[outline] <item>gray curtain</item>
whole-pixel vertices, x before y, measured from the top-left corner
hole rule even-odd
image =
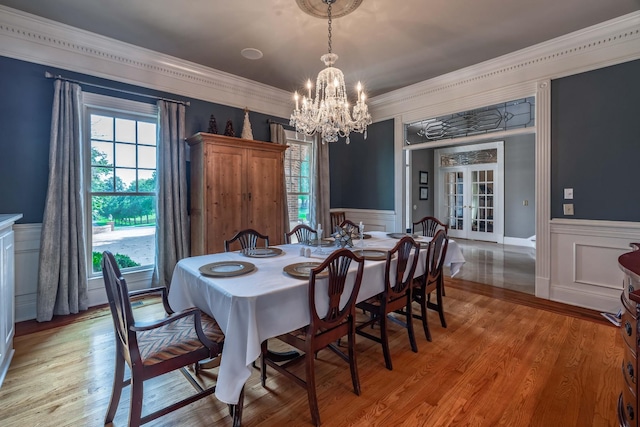
[[[187,213],[187,197],[186,170],[187,164],[185,134],[185,105],[183,104],[161,100],[157,102],[159,119],[158,134],[159,132],[158,145],[157,185],[158,193],[157,201],[156,242],[156,265],[153,276],[153,285],[169,287],[174,268],[178,261],[190,255],[189,235],[190,231]]]
[[[320,139],[317,134],[313,143],[315,152],[313,169],[312,192],[310,212],[312,227],[317,228],[317,223],[322,224],[325,237],[332,233],[331,227],[330,210],[330,186],[329,163],[329,144],[321,143]]]
[[[48,185],[41,234],[41,245],[39,257],[37,304],[37,322],[50,321],[54,315],[66,315],[88,309],[87,269],[86,246],[84,231],[84,205],[82,185],[81,100],[82,91],[78,84],[55,80],[50,139]]]
[[[287,145],[287,139],[286,134],[284,128],[281,124],[275,123],[270,123],[270,128],[271,142],[283,145]],[[283,173],[283,187],[284,193],[283,211],[282,218],[283,222],[282,226],[283,232],[289,232],[290,230],[288,203],[286,181],[286,177]]]

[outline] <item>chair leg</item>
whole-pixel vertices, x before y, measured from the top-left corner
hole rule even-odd
[[[348,338],[348,355],[354,393],[359,396],[361,391],[360,390],[359,376],[358,375],[356,358],[355,345],[355,339],[356,335],[355,322],[353,318],[351,320],[351,328],[347,338]]]
[[[266,339],[261,345],[261,383],[264,388],[266,385],[266,378],[267,368],[266,359],[268,350],[267,341]]]
[[[127,424],[131,427],[136,426],[134,427],[140,426],[142,409],[143,397],[143,380],[134,381],[132,375],[131,386],[131,399],[130,403],[129,424]]]
[[[444,316],[443,303],[443,283],[440,283],[436,293],[436,297],[437,301],[439,315],[442,327],[446,328],[447,324]]]
[[[421,312],[422,321],[426,339],[431,343],[432,339],[429,328],[428,324],[427,309],[427,296],[423,293],[421,296],[420,300]]]
[[[413,327],[412,303],[412,295],[409,293],[407,296],[407,304],[405,308],[406,320],[407,329],[409,338],[410,345],[413,352],[417,353],[418,351],[415,335]]]
[[[244,387],[242,387],[240,395],[237,404],[233,405],[229,405],[229,409],[230,415],[233,420],[233,427],[241,427],[242,416],[244,396]]]
[[[305,358],[306,372],[306,385],[311,416],[313,422],[316,427],[320,427],[320,417],[316,393],[315,372],[314,364],[315,358],[310,356],[312,355],[306,352]]]
[[[389,370],[393,370],[388,341],[387,326],[386,320],[388,316],[384,315],[379,316],[380,329],[380,333],[381,341],[385,363],[386,368]]]
[[[119,349],[116,349],[115,366],[111,398],[105,419],[105,425],[112,423],[116,413],[124,384],[124,360],[120,353]]]

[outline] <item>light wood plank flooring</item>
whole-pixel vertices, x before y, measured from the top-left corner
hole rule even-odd
[[[620,367],[624,346],[618,330],[596,313],[536,299],[521,293],[452,279],[447,281],[445,304],[448,328],[441,328],[436,312],[430,314],[433,343],[425,340],[419,321],[415,321],[419,352],[411,353],[405,330],[391,322],[391,347],[394,371],[385,370],[380,346],[361,337],[357,340],[358,364],[362,389],[361,397],[352,393],[348,365],[327,350],[318,354],[317,371],[320,412],[323,426],[542,426],[616,426],[615,406],[621,385]],[[100,426],[109,400],[113,367],[113,335],[111,319],[107,309],[101,308],[54,322],[55,327],[27,322],[18,325],[18,336],[15,340],[16,355],[0,392],[0,426]],[[256,370],[247,384],[243,426],[311,426],[306,393],[285,378],[271,371],[265,389],[260,385],[259,374]],[[148,424],[152,426],[231,426],[227,408],[213,396]],[[179,372],[150,382],[144,396],[147,411],[192,389]],[[129,394],[124,390],[114,425],[126,426]],[[146,300],[138,309],[141,316],[150,316],[161,308],[152,300]],[[215,370],[202,377],[207,383],[215,378]]]

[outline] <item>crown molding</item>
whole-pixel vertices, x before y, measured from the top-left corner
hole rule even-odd
[[[541,80],[558,78],[625,62],[640,58],[640,12],[635,12],[556,38],[552,40],[412,85],[372,98],[368,101],[370,110],[376,121],[382,120],[400,115],[412,117],[416,120],[431,116],[421,114],[417,109],[438,109],[437,104],[446,104],[458,99],[476,96],[507,87],[526,87],[534,89],[528,95],[534,94],[536,82]]]
[[[214,69],[119,41],[0,5],[0,55],[26,61],[68,70],[192,98],[240,108],[248,107],[250,110],[280,117],[289,117],[293,107],[290,93],[276,88]]]

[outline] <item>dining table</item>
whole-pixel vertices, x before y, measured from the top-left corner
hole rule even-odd
[[[298,274],[291,268],[306,263],[321,263],[337,246],[326,247],[330,242],[321,242],[320,246],[301,243],[286,244],[252,251],[234,251],[184,258],[177,263],[172,276],[168,298],[171,306],[175,311],[196,307],[216,319],[225,335],[225,341],[220,361],[215,394],[218,399],[228,404],[237,404],[244,385],[251,375],[253,363],[261,355],[261,343],[268,339],[290,332],[308,325],[310,321],[308,302],[308,274]],[[365,234],[363,239],[352,240],[352,250],[366,258],[358,302],[383,292],[386,251],[392,248],[404,234],[373,231]],[[444,262],[451,276],[455,276],[465,262],[463,254],[455,241],[450,239]],[[421,244],[420,257],[415,273],[416,278],[424,273],[426,250],[430,237],[411,235]],[[350,273],[355,278],[355,265]],[[225,266],[232,266],[228,274]]]

